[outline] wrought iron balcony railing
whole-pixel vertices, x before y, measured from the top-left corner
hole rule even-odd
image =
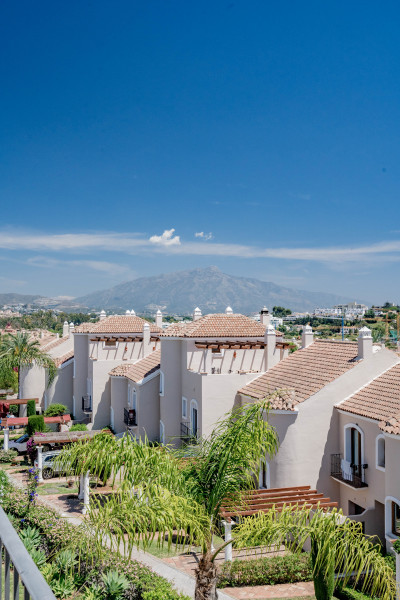
[[[87,394],[83,396],[82,397],[82,411],[85,413],[92,413],[92,399],[91,395]]]
[[[136,410],[132,409],[126,409],[125,407],[124,412],[124,423],[129,427],[135,426],[137,425],[136,416]]]
[[[368,467],[368,464],[353,464],[343,459],[342,454],[331,454],[331,476],[338,480],[350,485],[355,488],[360,488],[369,487],[365,480],[365,471]]]
[[[198,430],[196,429],[191,428],[188,423],[181,422],[181,439],[184,444],[196,444],[198,439]]]

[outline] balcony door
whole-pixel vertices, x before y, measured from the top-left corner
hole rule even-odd
[[[198,428],[198,411],[197,402],[196,402],[192,400],[191,407],[191,433],[193,436],[197,436]]]
[[[353,466],[355,476],[361,477],[362,453],[362,443],[361,434],[359,430],[352,427],[350,430],[350,461]]]

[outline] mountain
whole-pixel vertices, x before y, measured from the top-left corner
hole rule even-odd
[[[33,295],[13,293],[0,293],[0,306],[5,305],[11,305],[22,304],[20,305],[29,304],[36,304],[38,300],[44,298],[39,295]]]
[[[285,306],[295,311],[307,311],[319,306],[332,306],[336,304],[349,301],[349,299],[329,293],[304,291],[280,286],[273,283],[250,278],[232,276],[223,273],[216,267],[208,267],[150,277],[139,278],[116,286],[109,289],[96,292],[75,299],[75,302],[91,308],[120,310],[133,309],[137,312],[152,313],[158,308],[169,314],[190,314],[197,305],[204,314],[211,312],[223,312],[228,305],[232,306],[234,312],[249,313],[258,311],[265,305],[270,308],[275,305]]]

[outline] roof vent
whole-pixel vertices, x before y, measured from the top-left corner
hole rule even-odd
[[[367,358],[368,356],[372,355],[373,351],[373,341],[371,331],[370,329],[364,326],[359,330],[358,343],[358,358],[361,359]]]
[[[229,306],[228,306],[225,311],[225,314],[230,315],[234,314],[233,313],[233,311],[231,307]]]
[[[302,348],[306,348],[313,343],[314,339],[312,327],[308,324],[303,327],[302,336],[302,342],[301,346]]]

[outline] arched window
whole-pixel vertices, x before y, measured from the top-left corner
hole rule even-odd
[[[393,536],[400,537],[400,500],[391,496],[387,496],[385,499],[385,535],[389,538],[393,538]]]
[[[188,417],[187,410],[188,412],[188,405],[187,398],[183,397],[182,398],[182,418],[186,420]]]
[[[191,401],[190,420],[191,435],[196,436],[198,435],[198,405],[196,400],[192,399]]]
[[[165,434],[164,425],[162,421],[160,419],[160,443],[163,444],[165,443]]]
[[[385,439],[383,434],[377,436],[376,441],[376,468],[379,470],[385,470]]]
[[[361,473],[361,466],[364,462],[364,432],[355,424],[349,424],[345,426],[345,448],[344,455],[347,462],[354,466],[355,469]]]

